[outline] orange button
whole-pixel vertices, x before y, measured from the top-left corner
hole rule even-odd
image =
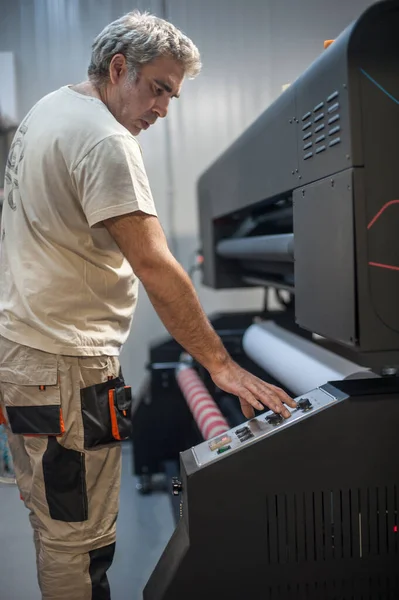
[[[324,49],[326,49],[336,40],[327,40],[325,41],[324,42]]]

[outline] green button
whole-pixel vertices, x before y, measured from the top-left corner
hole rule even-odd
[[[231,449],[231,446],[226,446],[219,448],[217,451],[218,454],[221,454]]]

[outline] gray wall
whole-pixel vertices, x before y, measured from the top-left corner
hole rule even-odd
[[[168,18],[192,37],[202,52],[204,70],[198,80],[185,82],[181,99],[173,103],[168,119],[140,137],[149,176],[160,217],[172,249],[185,268],[189,266],[192,253],[198,245],[195,186],[198,176],[214,159],[227,146],[280,94],[282,85],[293,81],[323,50],[323,40],[334,37],[368,6],[372,0],[353,0],[333,3],[329,0],[166,0],[16,0],[1,0],[0,51],[14,51],[16,59],[18,110],[20,119],[41,96],[62,85],[83,80],[89,59],[91,40],[107,23],[135,7],[145,9]],[[123,351],[122,360],[126,378],[136,388],[142,380],[149,341],[162,335],[163,329],[144,293],[142,292],[131,335]],[[194,280],[207,313],[221,309],[260,308],[263,296],[260,291],[215,292],[201,288],[199,279]]]

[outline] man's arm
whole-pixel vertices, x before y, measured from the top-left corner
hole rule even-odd
[[[201,306],[193,285],[184,270],[170,252],[162,227],[156,217],[139,212],[105,220],[104,224],[141,281],[157,313],[172,336],[201,364],[208,370],[214,382],[222,389],[239,397],[244,415],[249,419],[254,415],[253,407],[261,410],[265,405],[286,417],[290,415],[283,403],[295,408],[295,403],[280,389],[265,383],[240,367],[232,360],[206,316]]]

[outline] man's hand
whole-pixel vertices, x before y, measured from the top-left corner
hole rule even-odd
[[[267,384],[257,377],[242,368],[231,359],[222,369],[216,372],[211,372],[211,376],[215,384],[226,392],[238,396],[244,416],[249,419],[255,416],[254,409],[263,410],[265,406],[286,418],[290,417],[290,413],[284,405],[285,404],[293,408],[296,408],[296,403],[281,389],[270,384]]]

